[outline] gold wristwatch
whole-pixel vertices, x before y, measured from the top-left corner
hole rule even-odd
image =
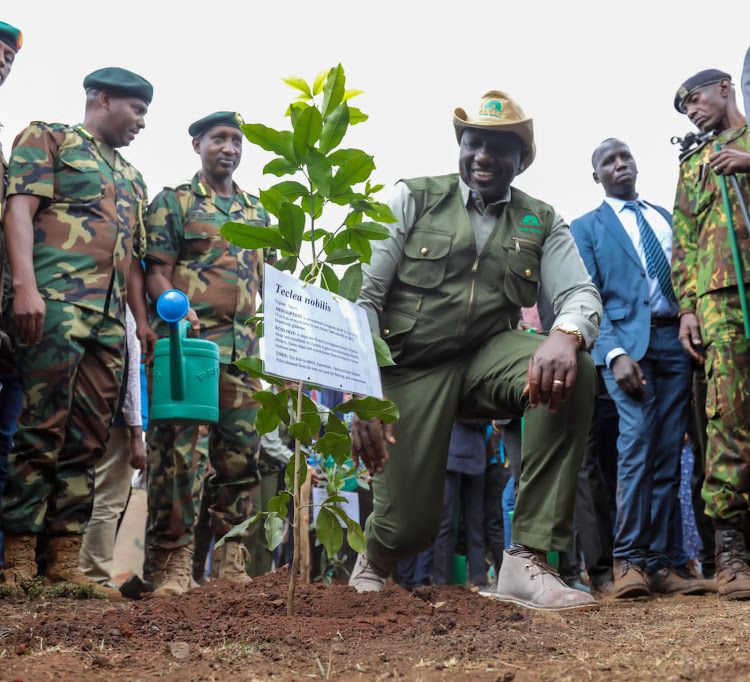
[[[579,342],[579,348],[584,348],[585,345],[583,335],[580,329],[573,324],[572,323],[564,322],[552,328],[550,335],[556,331],[559,331],[567,334],[576,336]]]

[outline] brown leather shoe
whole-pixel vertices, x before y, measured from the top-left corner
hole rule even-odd
[[[642,597],[650,594],[649,582],[643,569],[626,559],[614,560],[614,571],[615,579],[612,597],[619,599]]]
[[[696,579],[687,579],[679,575],[670,567],[663,567],[663,568],[648,574],[651,591],[656,594],[667,596],[681,594],[703,594],[708,591],[705,585],[700,581]]]
[[[687,564],[673,566],[672,569],[675,573],[682,578],[696,582],[704,587],[706,593],[716,593],[717,591],[715,577],[705,578],[698,568],[698,575],[696,575]]]
[[[750,599],[750,567],[745,558],[745,545],[743,531],[739,528],[722,529],[715,532],[716,550],[716,584],[720,599],[727,600],[739,600]]]

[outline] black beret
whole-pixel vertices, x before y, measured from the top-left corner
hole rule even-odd
[[[93,72],[84,78],[83,85],[85,90],[94,88],[105,91],[117,96],[136,97],[150,104],[153,97],[153,87],[151,83],[140,76],[128,70],[117,67],[106,67]]]
[[[216,126],[229,126],[239,128],[245,123],[242,117],[238,112],[224,111],[220,111],[208,115],[201,119],[191,124],[188,129],[189,135],[194,138],[200,137],[209,129]]]
[[[674,99],[674,105],[676,110],[681,113],[685,113],[683,106],[685,99],[694,91],[699,88],[712,84],[717,83],[724,79],[729,79],[731,82],[731,76],[727,73],[717,69],[708,69],[699,72],[687,79],[678,89]]]
[[[23,41],[23,36],[20,30],[4,22],[0,22],[0,41],[11,47],[16,52],[20,51]]]

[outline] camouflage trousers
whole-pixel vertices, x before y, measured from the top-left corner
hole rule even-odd
[[[17,343],[16,364],[23,390],[22,409],[8,462],[6,487],[3,495],[2,526],[4,531],[15,534],[48,532],[52,536],[84,533],[93,508],[95,465],[104,452],[112,418],[118,401],[124,363],[125,331],[121,323],[96,312],[61,301],[46,300],[46,313],[41,343],[33,346],[22,346]]]
[[[248,517],[252,508],[252,495],[259,482],[258,465],[259,440],[254,425],[258,404],[251,399],[259,384],[232,364],[221,364],[219,391],[219,422],[208,427],[208,458],[213,472],[206,478],[203,494],[209,496],[209,511],[210,525],[217,539]],[[200,509],[201,488],[207,467],[198,447],[198,425],[149,424],[147,431],[148,538],[154,547],[173,549],[189,544],[193,538]]]
[[[698,299],[696,310],[706,351],[705,367],[707,382],[706,408],[707,428],[706,475],[702,495],[706,503],[706,514],[713,518],[725,519],[750,510],[750,340],[745,338],[738,291],[735,287],[706,294]]]

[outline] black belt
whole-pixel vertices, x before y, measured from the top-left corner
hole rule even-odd
[[[679,326],[679,317],[651,317],[651,327],[674,326]]]

